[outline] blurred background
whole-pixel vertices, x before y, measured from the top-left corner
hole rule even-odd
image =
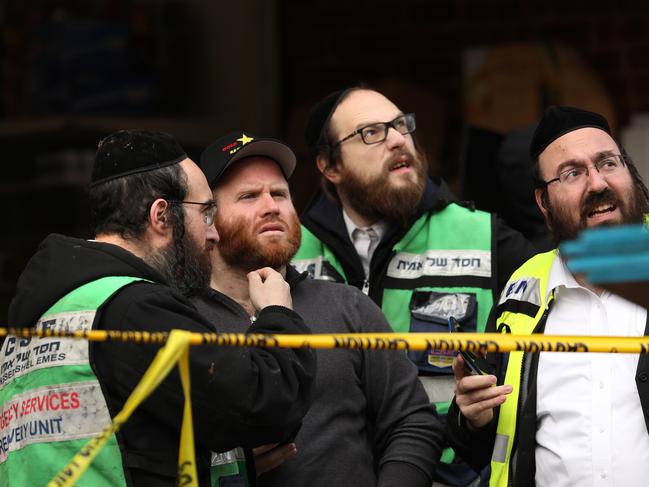
[[[298,153],[299,165],[290,185],[299,211],[320,185],[314,163],[307,158],[302,134],[309,107],[333,90],[362,81],[383,92],[406,112],[417,112],[417,134],[428,155],[431,175],[443,176],[461,198],[475,200],[478,207],[498,212],[533,240],[544,243],[543,223],[533,204],[526,147],[536,122],[547,104],[573,105],[603,113],[647,180],[649,174],[649,1],[409,0],[340,1],[242,0],[231,2],[199,0],[0,0],[0,118],[2,233],[0,240],[0,323],[5,323],[17,276],[44,236],[53,231],[88,238],[85,189],[98,139],[122,128],[150,128],[173,133],[194,159],[216,137],[236,128],[286,139]]]

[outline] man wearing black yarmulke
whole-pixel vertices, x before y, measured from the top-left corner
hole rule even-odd
[[[461,358],[454,365],[457,390],[455,400],[449,412],[450,435],[456,448],[478,468],[491,462],[491,486],[581,486],[604,485],[645,486],[649,472],[649,357],[630,354],[542,353],[512,352],[498,362],[498,387],[494,376],[469,376],[464,372]],[[554,106],[547,109],[532,139],[530,153],[535,165],[536,201],[557,244],[576,237],[581,230],[597,226],[642,223],[649,208],[649,193],[632,161],[612,136],[607,120],[598,114],[576,108]],[[517,334],[544,333],[548,335],[649,336],[647,310],[585,281],[567,268],[560,252],[555,250],[535,256],[514,272],[504,290],[494,314],[493,330]]]
[[[306,125],[305,136],[312,157],[322,175],[323,192],[315,196],[302,215],[302,243],[293,263],[299,270],[307,270],[314,278],[345,282],[359,288],[380,306],[395,332],[449,332],[448,318],[455,317],[466,331],[483,331],[492,305],[510,273],[535,252],[530,243],[491,214],[477,210],[469,203],[458,201],[443,181],[427,177],[426,159],[415,138],[416,120],[414,113],[405,113],[381,93],[366,88],[356,87],[332,93],[312,108]],[[443,416],[453,395],[452,351],[432,350],[408,355],[418,367],[421,382]],[[446,450],[436,474],[438,480],[448,485],[468,485],[477,474]]]
[[[96,239],[88,241],[57,235],[47,236],[22,273],[9,312],[9,326],[56,330],[102,330],[167,332],[174,328],[207,334],[215,330],[186,298],[209,285],[211,266],[208,253],[219,238],[213,224],[216,207],[204,174],[172,137],[164,133],[128,129],[110,135],[99,143],[89,191],[91,222]],[[7,485],[46,485],[91,437],[97,436],[123,406],[160,347],[133,343],[104,343],[51,339],[22,340],[9,335],[0,352],[0,476]],[[197,472],[200,486],[211,486],[212,452],[279,441],[295,430],[310,405],[315,371],[315,354],[307,350],[199,347],[193,347],[189,354]],[[103,448],[81,480],[84,486],[178,486],[178,455],[184,399],[178,373],[172,372]],[[310,333],[300,317],[292,311],[289,291],[280,274],[268,268],[248,273],[251,301],[260,310],[255,324],[249,330],[254,333]]]

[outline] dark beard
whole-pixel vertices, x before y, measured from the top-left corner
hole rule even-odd
[[[571,220],[570,216],[564,207],[554,207],[547,196],[547,209],[548,213],[546,219],[547,224],[550,229],[554,243],[558,246],[563,242],[569,240],[574,240],[583,229],[587,228],[587,218],[589,213],[599,205],[612,204],[619,208],[622,216],[622,224],[638,224],[643,223],[647,207],[642,189],[638,184],[635,184],[627,202],[622,201],[611,189],[607,188],[598,193],[589,193],[581,205],[579,222],[575,223]]]
[[[287,265],[298,250],[301,239],[301,228],[297,216],[294,212],[287,223],[279,218],[270,218],[263,221],[260,225],[275,222],[279,222],[285,225],[287,238],[279,241],[273,241],[264,246],[259,243],[254,233],[255,227],[247,222],[220,219],[218,215],[215,224],[220,236],[220,240],[218,244],[219,253],[224,261],[230,266],[248,272],[264,267],[270,267],[277,270]]]
[[[346,200],[352,208],[366,219],[373,222],[383,220],[405,226],[412,215],[422,196],[426,178],[426,164],[417,153],[410,161],[411,165],[417,176],[417,183],[396,188],[390,184],[388,164],[385,164],[380,174],[368,181],[362,180],[355,174],[345,169],[344,163],[340,162],[343,176],[337,188],[340,193],[345,195]],[[395,158],[401,155],[396,153]]]
[[[209,254],[209,246],[202,250],[195,244],[184,230],[177,229],[174,223],[174,240],[166,247],[153,250],[145,257],[145,261],[162,275],[170,286],[186,296],[192,296],[200,293],[209,288],[211,272],[211,262]],[[185,222],[177,222],[182,226]]]

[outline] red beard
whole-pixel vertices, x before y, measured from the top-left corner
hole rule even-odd
[[[277,270],[287,265],[298,250],[301,239],[301,227],[296,214],[293,212],[288,222],[278,217],[267,218],[255,225],[247,221],[216,218],[215,225],[220,237],[218,245],[219,252],[225,262],[229,265],[247,272],[264,267],[270,267]],[[285,233],[279,236],[266,238],[258,234],[259,228],[270,223],[280,223],[285,229]]]

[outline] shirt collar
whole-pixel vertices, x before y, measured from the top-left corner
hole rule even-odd
[[[363,231],[367,231],[370,227],[375,231],[379,238],[379,242],[381,241],[386,232],[388,228],[388,223],[382,220],[377,222],[371,226],[365,227],[360,227],[355,224],[343,207],[342,211],[346,229],[349,237],[350,241],[354,242],[354,238],[353,234],[354,230],[358,229]]]
[[[548,279],[548,283],[546,293],[546,300],[552,291],[562,286],[566,288],[582,288],[582,286],[578,284],[574,277],[567,267],[560,254],[557,252],[555,259],[554,258]]]

